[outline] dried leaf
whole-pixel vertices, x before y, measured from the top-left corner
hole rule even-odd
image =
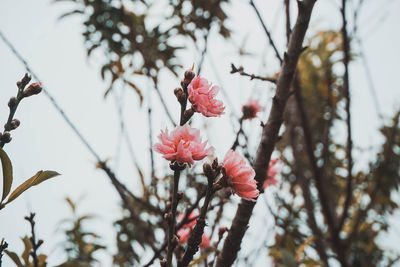
[[[3,190],[2,197],[0,202],[2,202],[6,197],[9,193],[11,189],[13,178],[12,164],[8,156],[5,151],[1,148],[0,149],[0,157],[2,165],[3,177]]]
[[[60,175],[60,174],[54,171],[39,171],[32,177],[27,180],[15,189],[11,194],[8,199],[6,203],[7,204],[16,199],[18,196],[31,187],[39,184],[46,180],[47,180],[56,176]]]

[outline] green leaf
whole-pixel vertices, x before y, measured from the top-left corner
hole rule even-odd
[[[13,262],[19,267],[23,267],[23,265],[20,260],[17,254],[13,252],[6,250],[3,251],[13,260]]]
[[[42,171],[37,172],[34,176],[30,178],[23,183],[14,190],[9,197],[6,203],[7,204],[14,200],[25,191],[30,188],[30,187],[35,186],[47,180],[56,176],[60,175],[60,174],[54,171],[44,171],[40,170]]]
[[[0,202],[2,202],[10,192],[13,179],[12,166],[11,162],[8,156],[5,151],[1,148],[0,149],[0,157],[2,165],[3,175],[3,190],[2,197]]]

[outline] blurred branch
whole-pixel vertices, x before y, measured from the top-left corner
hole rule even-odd
[[[321,203],[322,211],[323,215],[326,220],[335,251],[337,253],[339,262],[341,263],[343,267],[347,265],[343,248],[341,243],[335,222],[334,215],[333,216],[334,211],[330,209],[329,203],[327,197],[323,183],[321,169],[317,165],[317,160],[314,153],[314,143],[313,143],[311,130],[309,124],[309,120],[305,111],[302,98],[301,91],[301,86],[298,77],[296,77],[294,83],[294,89],[296,100],[297,105],[299,110],[299,114],[301,119],[301,124],[304,132],[304,136],[306,147],[307,153],[310,163],[315,182],[316,187],[318,192],[318,196]]]
[[[351,100],[349,84],[349,74],[350,52],[350,42],[349,37],[347,31],[347,25],[346,8],[347,0],[342,0],[341,15],[342,13],[342,25],[343,51],[344,55],[343,62],[345,69],[343,79],[343,87],[345,95],[346,101],[346,107],[345,107],[347,118],[347,145],[346,149],[348,170],[346,192],[345,202],[343,208],[343,213],[339,218],[339,223],[337,229],[338,233],[340,233],[348,214],[349,209],[352,199],[352,182],[353,184],[352,169],[353,165],[352,150],[353,145],[352,140],[351,113],[350,107],[351,103]]]
[[[275,54],[281,65],[282,65],[283,61],[282,57],[281,57],[279,52],[273,40],[270,32],[266,26],[265,22],[264,22],[260,13],[253,0],[250,0],[250,4],[253,8],[256,13],[257,16],[267,36],[271,46],[273,47]]]
[[[287,43],[289,42],[291,33],[291,25],[290,8],[290,0],[284,0],[285,7],[286,25],[286,33]]]
[[[278,138],[279,131],[282,124],[285,107],[288,98],[290,94],[290,87],[292,83],[299,57],[303,50],[302,46],[315,2],[315,0],[305,0],[298,3],[299,12],[288,47],[287,52],[284,57],[282,68],[277,81],[277,88],[268,120],[266,124],[263,128],[262,138],[257,151],[253,166],[256,173],[256,179],[259,189],[262,189],[263,182],[266,179],[270,158]],[[241,244],[242,239],[248,227],[248,223],[252,213],[255,203],[250,201],[242,200],[238,207],[229,232],[217,261],[217,267],[231,266],[235,260]]]
[[[254,74],[250,74],[244,71],[244,69],[241,65],[238,69],[232,62],[231,65],[231,74],[238,73],[242,76],[245,76],[250,77],[250,80],[257,79],[262,81],[266,81],[277,84],[276,83],[277,81],[275,78],[259,76]]]
[[[304,201],[304,205],[307,215],[308,224],[316,238],[315,242],[316,244],[316,249],[321,259],[327,267],[329,266],[328,262],[328,258],[326,253],[327,249],[324,243],[324,239],[320,228],[318,226],[315,216],[315,208],[311,193],[309,180],[305,177],[301,169],[301,155],[298,146],[300,139],[298,135],[295,130],[298,123],[298,108],[294,98],[293,97],[289,99],[286,110],[289,114],[288,126],[288,130],[290,142],[294,159],[294,172],[298,180],[299,184],[301,188],[302,194]]]
[[[369,195],[370,197],[370,201],[365,209],[361,209],[360,204],[358,204],[357,214],[352,217],[354,217],[351,229],[349,232],[347,239],[349,241],[355,239],[358,234],[360,223],[364,221],[367,214],[376,203],[378,197],[378,191],[383,185],[381,179],[377,178],[379,179],[374,180],[374,183],[372,191]],[[398,133],[399,129],[398,129],[400,121],[400,110],[399,110],[394,118],[392,130],[384,146],[383,151],[384,152],[392,154],[393,153],[393,148],[396,136]],[[388,163],[384,162],[384,169],[387,169],[387,164]]]

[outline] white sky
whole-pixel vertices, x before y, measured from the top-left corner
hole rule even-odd
[[[57,244],[63,240],[63,235],[56,231],[57,223],[70,214],[63,199],[68,196],[75,200],[81,196],[86,195],[80,206],[82,213],[89,212],[100,216],[90,226],[92,231],[100,233],[106,245],[114,246],[112,221],[120,215],[119,200],[116,192],[102,172],[94,168],[95,160],[73,133],[45,96],[41,95],[23,101],[15,117],[21,120],[21,126],[12,133],[13,141],[4,147],[14,165],[14,187],[41,169],[51,169],[60,172],[62,176],[30,190],[0,212],[0,237],[4,237],[10,245],[10,250],[21,252],[22,242],[18,239],[29,232],[28,224],[22,219],[32,210],[37,213],[37,235],[46,241],[40,250],[49,255],[49,266],[61,263],[62,250]],[[88,60],[83,46],[82,25],[79,16],[58,21],[57,16],[70,9],[64,4],[53,4],[46,0],[2,0],[0,4],[0,30],[15,46],[42,80],[43,84],[57,100],[84,135],[103,158],[110,158],[111,165],[118,166],[117,175],[135,192],[140,194],[140,186],[124,142],[118,164],[116,160],[116,148],[118,141],[118,120],[113,97],[104,100],[102,95],[107,85],[101,81],[99,73],[101,53]],[[229,74],[229,63],[243,64],[248,72],[272,74],[278,70],[270,47],[265,58],[266,66],[260,69],[261,56],[267,45],[267,41],[253,11],[246,1],[240,0],[227,7],[227,11],[232,17],[228,24],[234,31],[233,42],[227,43],[213,33],[210,38],[209,54],[216,65],[218,74],[207,59],[203,68],[203,75],[223,87],[229,94],[237,112],[252,91],[244,88],[255,88],[257,92],[262,92],[261,102],[269,108],[271,93],[269,86]],[[361,15],[360,30],[377,91],[379,103],[385,115],[390,116],[400,104],[400,90],[397,82],[400,40],[398,28],[400,24],[400,0],[369,0]],[[359,58],[351,67],[351,80],[354,139],[356,146],[376,148],[381,140],[375,130],[380,126],[368,88],[363,67]],[[139,162],[145,171],[149,171],[146,109],[137,108],[137,96],[128,89],[124,96],[126,124]],[[5,122],[8,114],[7,100],[17,92],[15,84],[25,73],[24,67],[0,40],[0,121]],[[339,29],[338,11],[334,0],[327,1],[319,0],[316,6],[312,21],[312,29]],[[227,116],[221,119],[211,119],[210,142],[215,148],[220,159],[232,142],[230,121]],[[176,118],[179,108],[173,95],[173,89],[179,85],[179,81],[166,72],[162,76],[160,88]],[[269,27],[274,24],[276,12],[281,10],[281,1],[270,0],[256,1]],[[168,125],[156,94],[152,91],[152,101],[155,105],[154,136]],[[191,46],[181,54],[183,65],[188,67],[199,59],[199,53]],[[252,229],[262,229],[265,222],[265,206],[259,203],[256,208],[257,218],[252,220]],[[254,57],[238,58],[234,49],[247,37],[246,50],[259,55]],[[279,50],[283,52],[285,40],[281,22],[273,31]],[[400,237],[399,230],[393,230],[388,243],[396,244]],[[357,154],[362,157],[359,167],[365,166],[365,162],[372,154]],[[164,162],[156,155],[158,170],[163,171]],[[243,250],[249,251],[261,244],[247,244]],[[108,266],[110,259],[101,254],[104,266]],[[3,256],[5,266],[12,266],[7,256]],[[257,128],[257,122],[253,122],[245,128]],[[255,232],[251,230],[246,238],[254,237]],[[283,20],[283,12],[280,12],[279,21]],[[256,138],[252,141],[253,147],[258,142]],[[201,121],[197,120],[194,125],[201,125]],[[221,83],[216,77],[221,76]]]

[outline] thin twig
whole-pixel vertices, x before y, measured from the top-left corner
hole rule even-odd
[[[194,254],[198,251],[200,243],[202,242],[202,238],[204,231],[206,214],[209,208],[209,205],[213,197],[215,192],[213,188],[213,184],[216,177],[219,173],[216,173],[212,171],[206,171],[205,167],[205,174],[207,177],[208,183],[205,200],[201,209],[199,217],[196,222],[196,224],[194,228],[190,234],[187,247],[182,259],[178,264],[178,267],[187,267],[190,262],[192,261]],[[210,165],[203,165],[211,167]]]
[[[348,215],[348,211],[352,200],[352,181],[353,183],[352,169],[353,165],[352,150],[353,145],[352,140],[351,113],[350,107],[351,103],[351,100],[349,84],[349,74],[350,52],[350,42],[347,31],[347,27],[346,6],[347,0],[342,0],[342,6],[341,10],[342,18],[342,33],[343,43],[342,41],[344,57],[343,62],[345,69],[343,79],[343,87],[346,100],[346,107],[345,107],[347,118],[347,145],[346,149],[347,163],[347,181],[345,202],[343,208],[343,212],[341,216],[338,224],[337,231],[340,232]]]
[[[7,250],[8,245],[7,241],[6,243],[4,239],[5,238],[3,238],[0,243],[0,267],[2,266],[2,260],[3,252],[6,248]]]
[[[5,144],[11,140],[11,136],[7,136],[11,130],[13,130],[12,124],[14,117],[15,114],[19,104],[24,97],[23,93],[24,89],[30,81],[31,80],[31,76],[30,76],[26,73],[22,79],[17,84],[18,89],[16,97],[11,98],[8,104],[10,109],[8,118],[6,123],[4,126],[3,136],[1,136],[0,141],[0,147],[3,148]],[[0,34],[1,36],[1,31]]]
[[[29,217],[27,216],[24,218],[30,223],[31,229],[31,237],[29,238],[31,242],[32,246],[32,250],[30,253],[31,257],[32,255],[34,267],[38,267],[39,266],[38,264],[37,251],[39,247],[43,244],[43,240],[39,240],[36,242],[35,230],[34,225],[35,227],[35,220],[34,222],[35,213],[33,213],[31,212]]]
[[[242,76],[245,76],[250,77],[250,80],[257,79],[257,80],[266,81],[276,84],[277,81],[276,78],[275,78],[260,76],[254,74],[250,74],[244,71],[244,69],[241,65],[238,69],[232,62],[231,64],[231,74],[238,73]]]
[[[273,48],[275,52],[277,58],[280,62],[281,66],[283,62],[283,60],[281,56],[273,40],[270,32],[266,26],[266,24],[263,19],[260,13],[253,0],[250,0],[250,4],[253,8],[256,13],[259,20],[268,38],[270,44]]]

